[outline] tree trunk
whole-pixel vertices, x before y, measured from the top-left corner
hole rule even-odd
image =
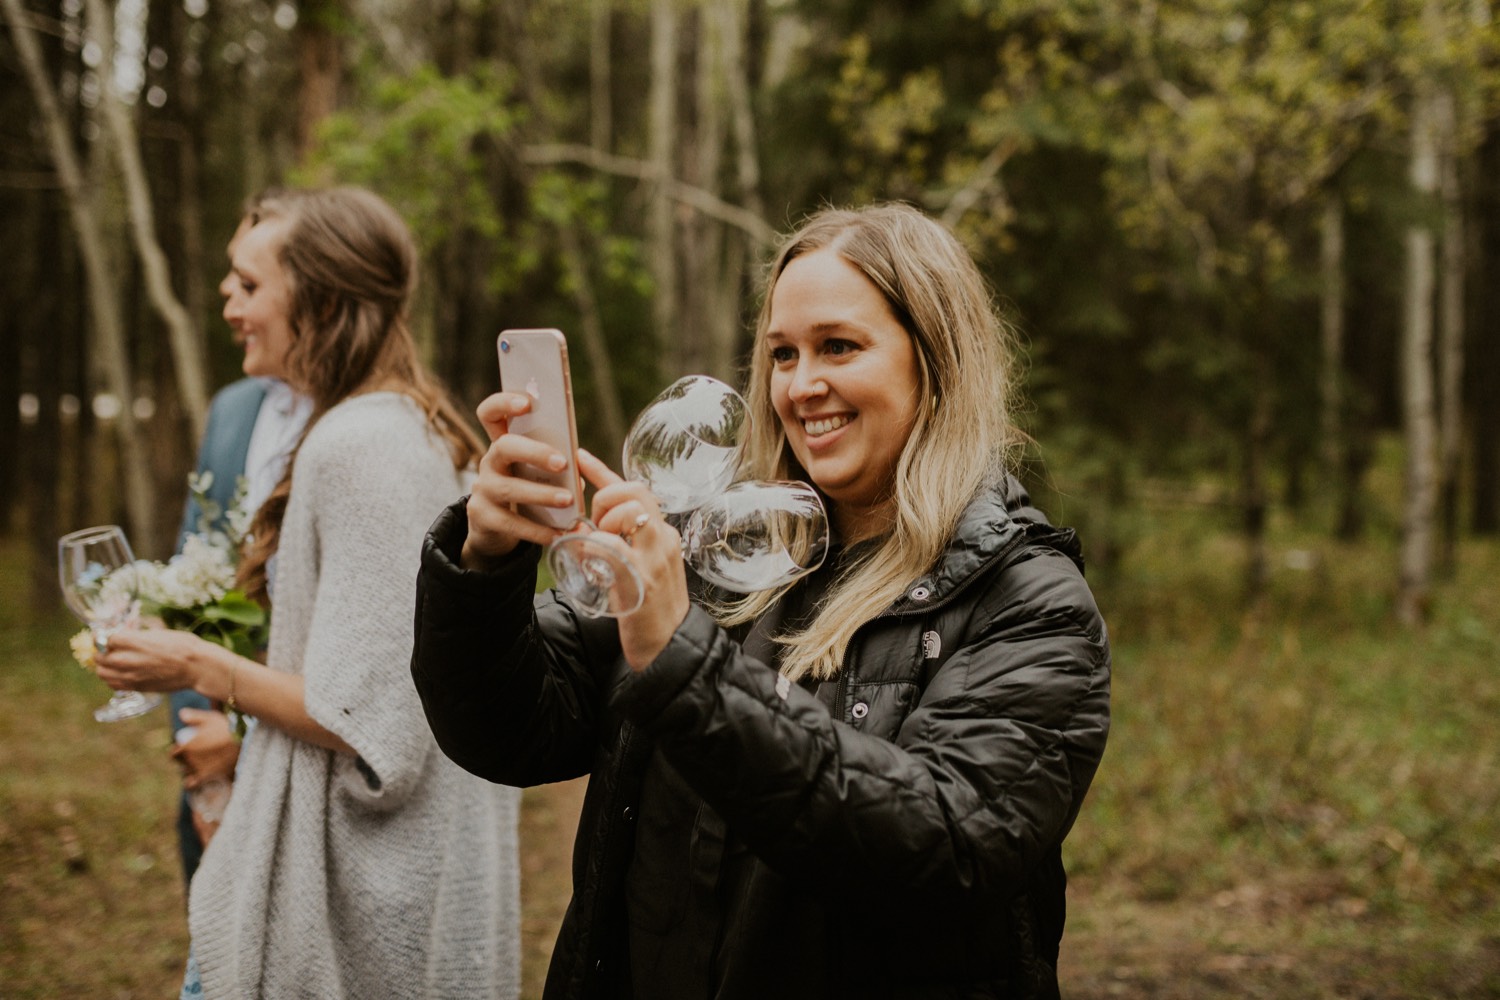
[[[1442,530],[1437,564],[1444,578],[1450,578],[1456,570],[1459,517],[1459,484],[1463,437],[1463,401],[1465,334],[1465,281],[1467,258],[1463,205],[1457,158],[1457,121],[1453,94],[1445,90],[1438,105],[1441,137],[1441,188],[1443,207],[1441,254],[1439,367],[1440,381],[1439,438],[1440,442],[1439,489]]]
[[[650,270],[654,280],[653,310],[660,358],[675,358],[678,336],[678,289],[674,207],[669,192],[673,177],[673,153],[679,141],[677,115],[678,18],[677,0],[650,0],[650,65],[648,158],[656,181],[652,192],[648,220],[648,250]]]
[[[16,266],[0,285],[0,537],[10,537],[21,485],[22,433],[20,403],[22,389],[21,368],[23,361],[22,344],[30,340],[28,309],[21,308],[21,303],[41,288],[32,277],[39,254],[37,214],[42,198],[34,196],[23,198],[7,193],[0,202],[0,211],[10,222],[10,236],[12,248],[22,248],[15,258]]]
[[[590,67],[590,138],[592,147],[601,152],[609,152],[612,140],[611,49],[612,0],[591,0]]]
[[[765,218],[759,162],[758,139],[745,41],[747,12],[738,0],[722,0],[717,4],[723,49],[724,75],[731,129],[735,147],[735,173],[740,201],[755,217]],[[734,369],[744,337],[747,299],[752,301],[760,290],[745,279],[747,270],[754,273],[754,254],[745,234],[730,230],[725,232],[724,277],[720,286],[724,294],[720,308],[726,325],[713,345],[713,363],[727,371]]]
[[[202,427],[206,421],[209,394],[201,334],[173,290],[170,268],[156,233],[154,210],[134,126],[129,113],[114,88],[112,73],[99,73],[102,94],[99,104],[114,145],[115,158],[122,172],[132,231],[151,304],[167,327],[174,360],[181,401],[194,427]],[[112,22],[103,0],[87,0],[88,34],[105,55],[106,64],[113,60]],[[134,396],[133,391],[123,398],[127,407]]]
[[[199,141],[202,131],[199,57],[182,3],[171,4],[174,37],[182,54],[175,60],[174,85],[181,132],[177,143],[177,158],[180,186],[176,193],[177,219],[181,232],[184,302],[198,329],[202,331],[209,320],[209,302],[203,279],[203,265],[206,260]],[[195,424],[194,434],[201,434],[204,427]]]
[[[1320,290],[1321,318],[1322,366],[1320,382],[1322,447],[1325,472],[1331,487],[1343,466],[1343,366],[1345,319],[1345,296],[1344,263],[1345,249],[1343,204],[1336,194],[1327,199],[1321,221],[1321,283]]]
[[[577,225],[567,218],[555,221],[564,266],[567,270],[576,306],[579,310],[584,353],[589,362],[599,414],[609,455],[618,454],[626,432],[626,423],[614,373],[603,321],[590,271],[587,253]],[[518,47],[517,61],[522,97],[535,105],[544,88],[539,67],[524,40]],[[514,5],[506,5],[501,12],[515,36],[524,39],[524,19]],[[529,187],[533,181],[522,159],[522,184]]]
[[[37,415],[26,434],[21,488],[26,516],[29,561],[29,607],[38,615],[54,612],[60,605],[56,579],[56,540],[64,531],[81,526],[72,518],[60,524],[60,468],[64,451],[61,426],[62,364],[68,353],[55,349],[59,332],[66,332],[64,298],[70,294],[68,255],[53,209],[61,199],[47,198],[37,220],[45,231],[32,244],[40,254],[55,251],[49,258],[59,262],[53,279],[40,287],[47,289],[32,300],[25,322],[28,345],[25,380],[38,401]],[[82,476],[72,476],[74,484],[85,482]]]
[[[1434,408],[1433,343],[1434,239],[1430,227],[1422,222],[1408,227],[1405,240],[1406,267],[1401,365],[1401,380],[1406,463],[1405,489],[1396,610],[1398,620],[1409,627],[1423,622],[1428,609],[1433,547],[1433,519],[1437,478],[1437,432]],[[1419,195],[1430,199],[1438,188],[1439,173],[1433,97],[1423,88],[1413,106],[1409,180]]]
[[[568,270],[575,302],[580,313],[585,353],[589,359],[609,456],[619,455],[626,432],[623,409],[613,375],[613,366],[607,346],[602,317],[588,268],[588,259],[576,228],[565,223],[558,226],[565,266]]]
[[[722,36],[725,81],[736,150],[736,171],[742,205],[755,216],[765,218],[759,163],[758,136],[755,119],[749,68],[745,50],[746,14],[739,0],[719,0],[718,5],[720,31]]]
[[[1253,348],[1255,352],[1252,364],[1251,406],[1246,434],[1242,471],[1242,509],[1246,556],[1244,587],[1246,604],[1254,604],[1265,595],[1270,575],[1266,541],[1266,529],[1268,510],[1268,494],[1266,479],[1273,422],[1273,387],[1270,361],[1259,348]]]
[[[1474,176],[1477,189],[1474,219],[1478,226],[1476,279],[1477,318],[1470,336],[1472,356],[1469,371],[1474,429],[1470,437],[1471,457],[1471,531],[1487,536],[1500,533],[1500,125],[1493,126],[1479,150]]]
[[[314,0],[300,5],[300,13],[295,30],[298,57],[299,77],[297,132],[297,147],[299,158],[305,158],[314,146],[318,127],[337,107],[339,87],[342,73],[342,63],[338,31],[341,23],[347,15],[342,0]]]
[[[112,282],[112,271],[68,131],[21,0],[0,0],[47,134],[53,160],[63,186],[85,268],[90,308],[100,359],[111,390],[122,402],[117,426],[122,453],[121,474],[134,544],[141,555],[156,552],[152,513],[155,505],[147,449],[131,408],[134,387],[116,290]]]
[[[728,360],[718,348],[724,339],[725,318],[723,286],[726,278],[723,268],[724,232],[719,222],[695,213],[681,225],[683,286],[682,290],[683,318],[680,326],[679,353],[674,364],[679,372],[704,372],[723,378],[731,377]],[[724,159],[724,90],[722,86],[722,38],[712,6],[695,9],[689,16],[693,32],[685,32],[689,40],[696,33],[696,44],[688,42],[697,59],[694,92],[694,119],[691,129],[683,129],[686,180],[718,198]]]

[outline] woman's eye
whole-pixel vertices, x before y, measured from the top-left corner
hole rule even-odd
[[[770,357],[773,362],[778,364],[788,362],[795,359],[795,353],[792,348],[784,346],[771,348]]]
[[[853,346],[850,342],[842,340],[831,340],[826,345],[825,349],[828,353],[836,356],[848,353],[853,350]]]

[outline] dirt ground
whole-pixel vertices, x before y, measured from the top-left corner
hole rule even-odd
[[[556,933],[562,919],[571,890],[571,855],[586,779],[527,789],[523,795],[521,837],[523,997],[539,997]]]

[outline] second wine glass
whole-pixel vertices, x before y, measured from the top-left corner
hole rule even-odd
[[[747,481],[736,483],[693,511],[682,533],[684,559],[707,582],[734,593],[745,594],[784,586],[821,567],[830,545],[826,512],[819,494],[806,483],[782,481]]]
[[[102,652],[114,631],[135,625],[139,612],[138,582],[134,556],[122,529],[113,524],[76,531],[62,537],[58,544],[60,585],[66,604],[90,629],[96,649]],[[95,719],[102,722],[120,721],[144,714],[162,703],[161,694],[117,690],[108,702],[94,712]]]

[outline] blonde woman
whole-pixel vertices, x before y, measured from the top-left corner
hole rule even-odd
[[[436,750],[408,675],[412,643],[410,611],[423,532],[435,514],[464,491],[481,444],[419,362],[405,316],[415,282],[416,251],[407,228],[390,206],[366,190],[295,192],[260,203],[254,225],[235,243],[223,314],[244,346],[244,373],[283,379],[313,402],[310,420],[280,481],[257,512],[240,574],[247,590],[272,605],[270,646],[264,666],[181,631],[148,630],[117,634],[100,660],[100,676],[117,687],[164,690],[188,688],[256,719],[239,759],[232,800],[190,886],[191,952],[184,997],[511,998],[519,993],[519,888],[516,831],[519,792],[466,775]]]
[[[750,474],[807,479],[825,496],[838,543],[825,568],[788,589],[727,604],[692,604],[677,537],[646,490],[581,453],[598,528],[626,536],[647,590],[641,610],[618,620],[585,620],[557,593],[530,600],[538,556],[553,532],[517,514],[516,504],[559,504],[567,499],[513,474],[517,465],[557,466],[560,456],[505,429],[528,399],[500,392],[479,408],[492,442],[471,497],[436,521],[423,552],[413,672],[438,743],[459,764],[494,781],[525,785],[591,774],[575,851],[574,896],[553,955],[545,996],[689,998],[1054,997],[1065,881],[1060,850],[1101,758],[1108,728],[1109,654],[1105,628],[1081,574],[1075,536],[1050,526],[1004,469],[1015,434],[1007,415],[1013,359],[973,259],[944,227],[907,206],[820,212],[787,240],[771,266],[746,392],[757,420],[747,459]]]

